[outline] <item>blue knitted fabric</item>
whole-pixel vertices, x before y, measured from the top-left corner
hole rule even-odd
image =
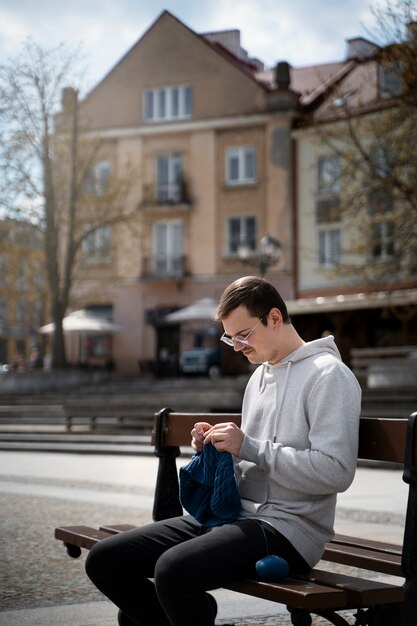
[[[231,454],[227,452],[218,452],[212,444],[208,444],[203,447],[203,451],[194,455],[188,464],[180,468],[179,474],[180,480],[180,501],[185,510],[189,513],[198,521],[205,526],[211,527],[233,522],[238,518],[241,507],[240,495],[237,488]]]

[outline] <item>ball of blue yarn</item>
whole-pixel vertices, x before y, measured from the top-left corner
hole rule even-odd
[[[289,573],[289,566],[286,560],[275,555],[270,555],[261,559],[256,562],[256,572],[258,577],[262,580],[270,582],[277,582],[287,577]]]

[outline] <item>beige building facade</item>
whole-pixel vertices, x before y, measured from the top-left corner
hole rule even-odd
[[[83,101],[81,111],[83,120],[91,135],[102,140],[101,157],[113,175],[129,169],[133,176],[128,200],[138,211],[133,223],[113,227],[108,235],[108,251],[94,262],[93,254],[81,268],[73,297],[73,308],[108,306],[113,320],[122,329],[112,337],[112,357],[116,371],[123,376],[133,376],[149,368],[161,375],[178,374],[179,352],[193,342],[192,334],[181,326],[164,322],[165,315],[204,297],[218,299],[226,285],[240,275],[259,272],[257,265],[244,266],[238,256],[238,245],[244,241],[255,254],[262,236],[267,232],[280,241],[283,252],[279,264],[270,268],[268,275],[288,300],[294,298],[290,134],[297,99],[285,85],[281,97],[276,87],[272,90],[256,78],[261,68],[259,62],[250,60],[240,46],[239,31],[198,35],[165,11],[139,41]],[[199,327],[208,324],[202,319]]]

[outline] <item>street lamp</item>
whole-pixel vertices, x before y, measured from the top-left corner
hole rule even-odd
[[[259,248],[256,250],[251,249],[247,242],[244,241],[239,244],[237,252],[242,263],[258,266],[261,276],[264,277],[269,267],[277,263],[281,256],[282,250],[282,246],[279,240],[266,233],[260,240]]]

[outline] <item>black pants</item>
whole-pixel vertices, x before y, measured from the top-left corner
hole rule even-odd
[[[97,588],[122,610],[132,623],[142,626],[213,626],[215,618],[214,604],[206,592],[223,586],[230,580],[255,576],[255,562],[268,554],[276,554],[286,559],[292,572],[306,572],[309,568],[305,561],[286,539],[267,524],[249,519],[207,530],[190,516],[183,516],[149,524],[101,541],[92,548],[86,560],[86,572]]]

